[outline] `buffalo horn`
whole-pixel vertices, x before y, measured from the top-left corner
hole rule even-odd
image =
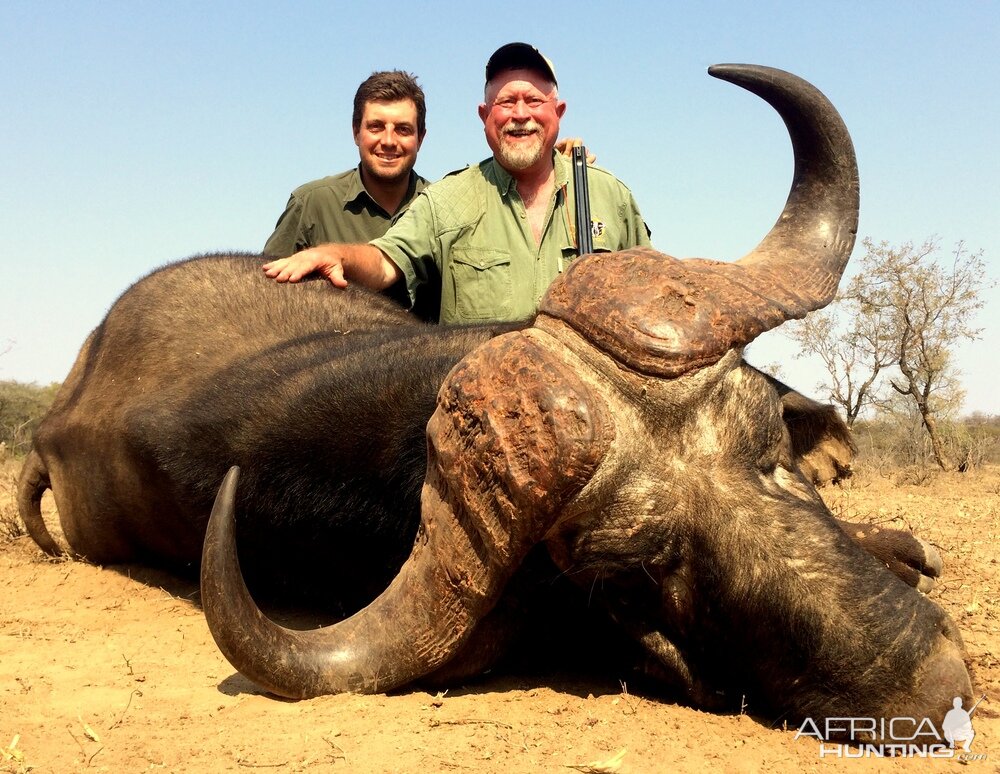
[[[229,470],[217,495],[208,526],[201,569],[201,598],[210,631],[224,656],[244,675],[272,693],[291,698],[305,698],[325,694],[347,692],[370,693],[391,690],[433,670],[450,657],[481,613],[471,609],[460,594],[447,592],[455,586],[442,576],[443,566],[437,562],[420,561],[422,552],[435,549],[428,544],[426,533],[422,528],[410,558],[386,591],[363,611],[331,627],[302,631],[285,628],[266,617],[253,600],[240,572],[234,532],[235,497],[239,468]]]
[[[567,502],[581,490],[601,462],[614,437],[614,424],[609,413],[571,366],[548,356],[545,341],[529,335],[507,334],[484,344],[455,367],[438,394],[438,408],[428,424],[428,465],[421,498],[421,523],[411,554],[390,586],[364,610],[332,626],[312,631],[291,631],[269,620],[253,602],[241,575],[234,537],[234,506],[238,468],[230,469],[219,491],[207,530],[201,569],[202,601],[208,625],[223,654],[239,671],[275,694],[296,698],[329,693],[387,691],[428,674],[456,655],[478,622],[489,612],[528,551],[542,539]]]
[[[786,72],[761,66],[728,64],[710,67],[710,74],[742,86],[767,100],[784,119],[792,142],[795,164],[792,186],[781,215],[757,248],[734,263],[695,258],[680,260],[647,248],[589,255],[576,261],[549,289],[539,311],[567,323],[603,351],[634,370],[654,376],[672,378],[717,362],[728,351],[748,344],[761,333],[831,302],[855,242],[859,205],[858,171],[853,146],[843,120],[823,94],[804,80]]]

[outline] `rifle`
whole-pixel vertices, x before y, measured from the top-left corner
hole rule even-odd
[[[578,255],[582,255],[593,252],[592,233],[587,176],[586,148],[582,146],[572,147],[573,181],[575,205],[575,222],[576,226]]]

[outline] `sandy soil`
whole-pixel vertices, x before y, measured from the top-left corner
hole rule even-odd
[[[747,715],[716,716],[640,695],[614,677],[587,674],[499,675],[440,695],[419,691],[374,696],[340,695],[290,703],[265,694],[233,670],[218,651],[206,628],[195,587],[140,568],[102,567],[43,558],[28,538],[0,539],[0,772],[250,771],[439,772],[474,770],[480,772],[700,772],[710,768],[724,772],[841,770],[850,772],[952,770],[1000,771],[1000,469],[965,475],[938,475],[918,486],[881,479],[858,480],[825,493],[832,508],[844,517],[910,527],[939,547],[946,561],[945,576],[931,595],[959,622],[976,674],[977,695],[987,694],[974,717],[973,760],[846,760],[820,756],[819,744]],[[9,516],[12,466],[8,461],[0,494],[0,513]]]

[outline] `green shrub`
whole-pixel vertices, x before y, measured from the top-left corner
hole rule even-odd
[[[901,469],[936,466],[928,436],[917,417],[891,416],[875,420],[855,423],[852,432],[858,451],[855,467],[883,474]],[[970,471],[988,464],[1000,464],[1000,417],[987,417],[975,415],[958,420],[940,422],[939,431],[947,452],[957,463],[960,471]]]
[[[43,386],[12,381],[0,381],[0,444],[5,444],[4,448],[7,454],[18,456],[25,454],[30,447],[32,435],[38,422],[51,405],[59,386],[58,384]]]

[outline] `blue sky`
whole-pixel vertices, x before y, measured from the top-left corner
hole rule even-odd
[[[632,187],[659,249],[679,257],[739,258],[759,242],[781,210],[791,179],[792,159],[785,129],[775,113],[757,97],[705,74],[713,62],[748,62],[784,68],[811,81],[836,104],[855,140],[862,184],[860,235],[897,243],[937,235],[946,251],[961,238],[972,251],[982,249],[992,278],[1000,277],[1000,2],[840,2],[560,3],[376,2],[67,2],[10,0],[0,5],[0,105],[0,257],[8,271],[0,287],[0,378],[44,383],[63,380],[84,338],[126,286],[159,265],[203,251],[261,249],[294,186],[357,164],[350,132],[351,102],[356,85],[375,69],[403,68],[417,74],[428,97],[428,132],[417,169],[431,179],[488,155],[477,113],[486,58],[498,45],[518,39],[534,43],[554,61],[567,108],[561,134],[584,137],[604,165]],[[978,322],[984,339],[961,347],[958,362],[968,394],[965,410],[1000,414],[993,355],[1000,332],[1000,290],[991,289]],[[810,393],[822,374],[809,363],[790,359],[795,349],[775,332],[752,344],[747,358],[760,365],[781,361],[785,380]]]

